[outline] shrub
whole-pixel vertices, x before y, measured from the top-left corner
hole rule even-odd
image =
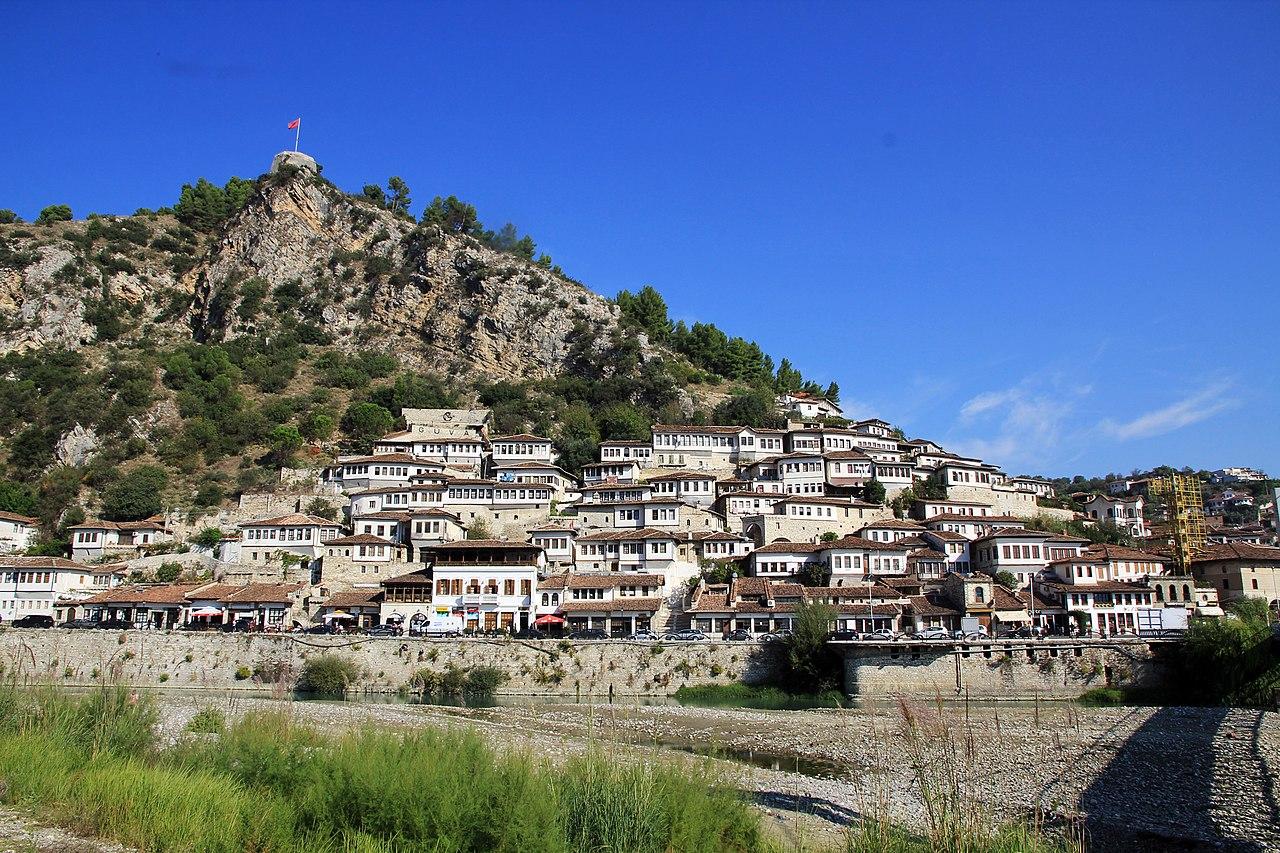
[[[69,221],[73,218],[71,208],[67,205],[63,204],[61,205],[51,205],[42,209],[37,220],[37,224],[48,224],[61,221]]]
[[[187,724],[186,730],[194,733],[221,734],[225,729],[225,715],[221,710],[213,708],[203,708],[197,712]]]
[[[356,665],[351,660],[331,654],[324,654],[307,660],[303,665],[298,687],[300,691],[325,695],[342,695],[349,686],[357,680],[359,674]]]
[[[235,672],[235,680],[245,680],[250,679],[253,675],[252,669],[246,665],[240,665]]]
[[[177,580],[181,575],[183,571],[181,563],[165,561],[155,570],[155,576],[157,581],[163,583],[171,583]]]
[[[166,470],[157,466],[146,465],[134,469],[123,476],[108,488],[103,499],[103,516],[109,520],[140,520],[159,513],[162,507],[162,494],[169,480]]]

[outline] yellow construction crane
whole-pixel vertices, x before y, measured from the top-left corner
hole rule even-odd
[[[1173,554],[1176,566],[1181,574],[1191,574],[1191,560],[1206,547],[1207,536],[1200,482],[1196,475],[1175,472],[1152,480],[1148,484],[1149,494],[1163,498],[1166,504],[1166,512],[1173,539]]]

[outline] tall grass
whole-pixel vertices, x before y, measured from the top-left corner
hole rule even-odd
[[[711,777],[677,764],[622,764],[596,750],[555,767],[522,754],[497,756],[476,733],[426,728],[403,734],[374,730],[327,737],[280,714],[248,715],[215,736],[188,739],[161,750],[152,736],[155,715],[149,704],[119,690],[103,690],[84,697],[0,691],[0,777],[6,781],[8,801],[35,808],[85,833],[112,838],[145,851],[383,851],[402,850],[585,853],[771,849],[761,834],[759,815],[735,792]]]

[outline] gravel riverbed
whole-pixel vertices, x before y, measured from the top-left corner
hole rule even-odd
[[[1280,713],[1216,708],[1084,708],[1070,704],[880,703],[849,710],[770,711],[672,706],[556,704],[478,708],[351,702],[293,702],[264,698],[163,695],[160,700],[165,734],[177,738],[191,715],[201,708],[219,704],[231,715],[286,707],[302,722],[333,731],[359,727],[469,726],[477,730],[498,748],[528,751],[554,760],[598,744],[632,760],[698,760],[754,798],[777,829],[792,838],[835,838],[863,814],[880,814],[920,827],[926,819],[913,762],[923,762],[929,774],[963,766],[964,786],[985,808],[1010,815],[1036,811],[1088,838],[1090,850],[1280,850],[1280,809],[1277,805],[1277,770],[1280,766]],[[912,750],[906,718],[918,720],[916,749]]]

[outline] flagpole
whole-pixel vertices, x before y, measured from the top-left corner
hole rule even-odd
[[[301,121],[299,117],[298,121],[298,125],[295,131],[295,153],[299,151],[300,128]]]

